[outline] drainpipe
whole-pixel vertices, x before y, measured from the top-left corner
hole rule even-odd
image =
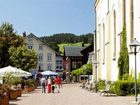
[[[95,82],[94,80],[95,84],[95,91],[97,94],[97,63],[95,63],[95,60],[97,62],[97,29],[96,25],[97,27],[96,17],[97,19],[96,14],[96,8],[94,3],[94,7],[95,19],[95,34],[93,35],[95,35],[94,39],[95,37],[94,41],[94,63],[93,61],[95,68],[94,66],[95,70],[94,74],[95,72],[94,76],[96,76],[94,78]]]

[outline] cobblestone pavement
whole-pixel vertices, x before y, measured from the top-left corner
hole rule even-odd
[[[86,90],[79,87],[79,84],[64,84],[60,92],[61,93],[41,93],[41,89],[36,89],[34,92],[23,94],[22,97],[17,97],[19,98],[15,101],[10,101],[10,105],[131,105],[131,103],[134,99],[134,97],[128,96],[128,97],[110,96],[106,97],[104,96],[100,96],[99,93],[93,93],[89,92]]]

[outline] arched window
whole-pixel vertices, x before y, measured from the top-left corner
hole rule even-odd
[[[133,13],[134,8],[133,4],[133,0],[130,0],[130,42],[132,42],[134,38],[134,28],[133,30],[134,25],[133,22],[134,22],[133,18],[134,20]]]
[[[126,24],[126,4],[125,6],[126,1],[124,0],[122,0],[122,20],[123,26]],[[123,27],[121,28],[123,29]]]
[[[116,13],[114,9],[114,54],[113,55],[115,59],[116,56]]]
[[[105,25],[103,23],[103,65],[105,62]]]

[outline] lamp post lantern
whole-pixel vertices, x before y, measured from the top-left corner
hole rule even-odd
[[[137,47],[139,47],[140,45],[140,44],[136,39],[136,37],[130,45],[129,44],[131,51],[132,49],[132,53],[134,53],[135,57],[135,100],[137,103],[137,67],[136,56],[139,51],[137,51]],[[139,50],[139,49],[138,48],[138,50]]]

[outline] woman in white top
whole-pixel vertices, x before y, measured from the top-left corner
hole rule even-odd
[[[51,93],[51,78],[50,76],[47,80],[47,85],[48,93]]]

